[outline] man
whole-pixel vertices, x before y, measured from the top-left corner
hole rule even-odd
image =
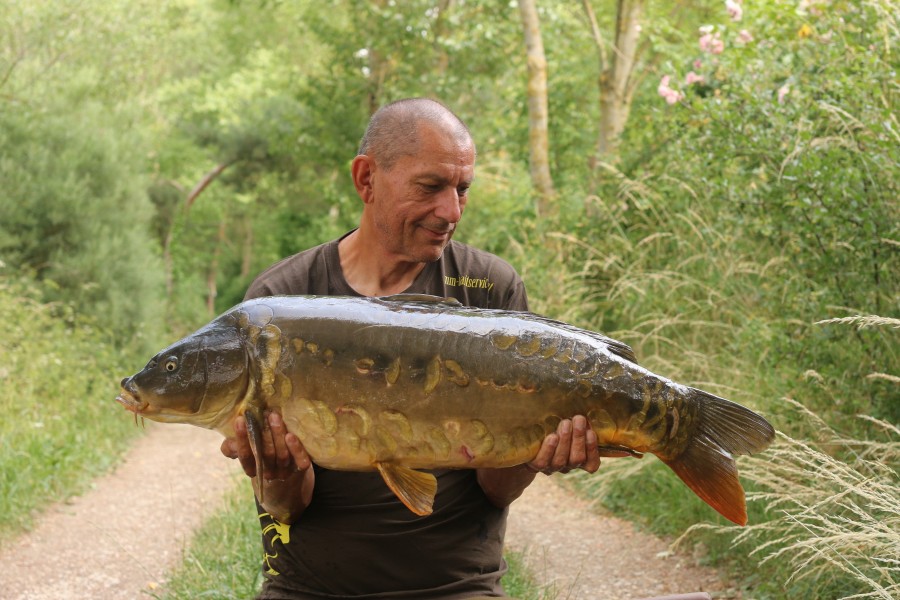
[[[536,458],[529,464],[503,469],[437,471],[438,491],[432,515],[418,518],[396,499],[377,473],[337,472],[314,466],[296,436],[287,432],[278,413],[267,416],[264,472],[253,480],[256,491],[264,485],[266,503],[259,507],[265,553],[265,582],[260,598],[433,598],[448,599],[503,595],[499,580],[505,571],[502,553],[508,507],[540,472],[548,473],[580,468],[593,473],[599,466],[597,439],[582,416],[561,422],[557,432],[546,437]],[[364,207],[359,227],[341,238],[285,259],[261,274],[248,289],[246,299],[270,295],[345,295],[384,296],[403,292],[451,296],[470,306],[527,311],[525,287],[513,268],[499,258],[451,240],[463,212],[474,176],[475,146],[466,125],[441,103],[422,98],[402,100],[386,106],[373,115],[350,171]],[[223,441],[222,453],[238,459],[249,476],[257,475],[243,419],[235,421],[236,437]]]

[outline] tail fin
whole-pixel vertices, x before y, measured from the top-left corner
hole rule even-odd
[[[678,457],[662,460],[702,499],[726,518],[739,525],[746,525],[747,519],[744,491],[739,481],[734,456],[759,452],[767,448],[774,438],[774,428],[760,415],[740,405],[696,389],[691,389],[687,401],[699,407],[696,426],[687,446]]]

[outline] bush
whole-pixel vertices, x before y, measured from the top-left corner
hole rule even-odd
[[[4,322],[4,335],[0,340],[0,480],[0,540],[30,526],[37,511],[47,505],[81,492],[93,478],[117,463],[128,443],[137,433],[133,421],[114,401],[119,381],[128,368],[127,358],[111,344],[108,333],[78,315],[68,304],[41,304],[37,299],[41,293],[32,285],[19,283],[0,277],[0,322]]]

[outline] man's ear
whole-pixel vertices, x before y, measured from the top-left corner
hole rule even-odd
[[[371,203],[374,199],[374,192],[373,188],[375,172],[377,168],[374,159],[366,155],[357,155],[351,163],[351,173],[353,182],[358,194],[365,204]]]

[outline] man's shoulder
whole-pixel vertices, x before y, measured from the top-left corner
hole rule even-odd
[[[262,296],[279,295],[300,295],[312,293],[312,287],[320,269],[325,267],[328,255],[340,240],[336,239],[302,251],[284,258],[273,264],[258,275],[248,288],[245,299]]]
[[[504,270],[514,274],[516,273],[515,269],[507,261],[492,253],[468,244],[454,240],[452,239],[444,251],[447,258],[459,265],[494,268]]]

